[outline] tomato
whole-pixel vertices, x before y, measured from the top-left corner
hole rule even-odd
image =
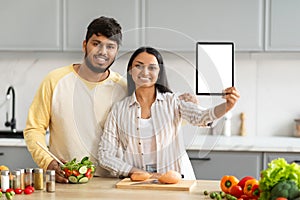
[[[74,176],[79,176],[80,174],[78,170],[73,170],[72,173]]]
[[[6,193],[10,193],[11,192],[15,190],[11,188],[10,189],[9,187],[6,191]]]
[[[277,197],[276,200],[289,200],[287,198],[283,197]]]
[[[33,193],[35,190],[33,186],[28,186],[25,188],[28,188],[32,190]]]
[[[254,177],[250,176],[246,176],[244,177],[239,181],[238,185],[242,187],[242,190],[244,188],[246,181],[252,179],[256,179]]]
[[[26,187],[24,191],[25,194],[32,194],[34,191],[30,188],[31,186],[27,187]]]
[[[65,168],[64,167],[65,176],[68,177],[72,175],[72,170]]]
[[[91,168],[89,168],[86,173],[85,175],[89,180],[92,176],[92,172]]]
[[[24,191],[20,188],[16,188],[15,190],[14,188],[14,192],[17,194],[22,194],[23,192]]]
[[[235,185],[230,188],[229,193],[230,194],[236,197],[236,198],[240,198],[244,193],[242,187],[238,185]]]

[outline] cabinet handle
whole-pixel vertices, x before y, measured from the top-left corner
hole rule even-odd
[[[194,160],[207,161],[211,160],[211,158],[209,157],[204,157],[200,158],[190,158],[190,160]]]
[[[0,156],[3,156],[5,154],[2,152],[0,152]]]

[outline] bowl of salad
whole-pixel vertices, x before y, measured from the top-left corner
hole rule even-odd
[[[70,181],[68,182],[76,184],[79,183],[86,183],[93,178],[93,176],[95,172],[95,166],[92,161],[89,160],[89,157],[85,156],[87,157],[82,158],[81,161],[77,161],[76,158],[75,158],[70,161],[66,163],[61,167],[65,174],[65,177]]]

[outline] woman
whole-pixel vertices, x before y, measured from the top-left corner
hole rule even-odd
[[[181,123],[183,119],[196,126],[206,126],[214,120],[221,117],[234,106],[239,97],[237,90],[233,87],[226,89],[224,97],[226,102],[210,109],[203,109],[197,104],[182,100],[169,89],[165,68],[161,54],[156,49],[149,47],[141,47],[134,52],[129,61],[127,69],[128,97],[114,105],[107,119],[101,140],[99,146],[99,162],[101,166],[107,169],[115,176],[130,176],[133,172],[146,171],[156,173],[164,173],[170,170],[174,170],[184,175],[185,179],[196,179],[193,170],[184,147],[183,139],[180,133]]]

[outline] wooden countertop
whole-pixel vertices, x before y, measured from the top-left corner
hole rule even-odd
[[[115,184],[120,181],[120,179],[110,178],[106,178],[94,177],[91,181],[85,184],[62,184],[56,183],[56,189],[55,193],[50,193],[43,191],[36,191],[29,195],[22,194],[20,195],[15,195],[13,199],[16,200],[41,200],[45,199],[49,200],[66,200],[70,199],[74,200],[78,199],[82,200],[83,199],[96,200],[100,199],[111,200],[119,199],[126,200],[139,199],[148,200],[159,200],[163,199],[178,200],[192,200],[206,199],[210,198],[203,195],[204,190],[211,191],[220,191],[219,185],[219,181],[197,180],[191,191],[171,191],[161,190],[125,189],[116,189]]]

